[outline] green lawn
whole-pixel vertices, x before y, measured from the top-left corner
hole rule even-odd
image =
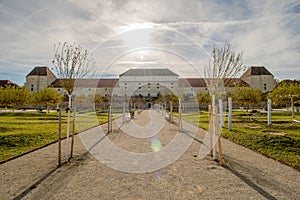
[[[222,137],[226,138],[237,143],[292,166],[299,170],[300,168],[300,124],[293,123],[290,113],[273,113],[272,118],[273,124],[269,128],[267,125],[267,118],[266,114],[241,112],[240,110],[233,113],[233,131],[227,131],[227,121],[225,121],[225,127],[222,131]],[[0,113],[0,162],[4,161],[53,142],[57,141],[58,118],[57,113],[11,113]],[[107,114],[103,113],[99,114],[96,121],[94,113],[79,114],[76,121],[76,132],[82,131],[99,124],[107,122]],[[183,118],[196,124],[205,129],[208,129],[208,112],[201,112],[201,114],[195,113],[184,114]],[[63,123],[62,132],[64,138],[66,134],[67,114],[63,112]],[[269,133],[283,133],[286,135],[274,135]],[[300,120],[300,116],[298,112],[295,119]]]
[[[274,159],[280,161],[300,170],[300,124],[294,123],[290,113],[272,113],[272,125],[267,127],[267,115],[259,113],[249,113],[237,111],[233,113],[233,130],[228,132],[227,125],[227,121],[225,121],[225,127],[222,131],[221,135],[225,138],[254,150]],[[196,124],[205,129],[208,129],[208,112],[201,112],[200,117],[198,113],[192,113],[188,115],[183,115],[183,118]],[[298,112],[295,119],[300,120],[300,115]]]
[[[57,141],[58,137],[58,114],[54,112],[55,113],[25,113],[11,112],[9,113],[0,113],[0,162],[7,160],[35,149]],[[97,116],[98,122],[95,120],[95,115],[89,114],[85,115],[81,115],[77,118],[76,123],[76,132],[82,131],[92,127],[99,124],[105,123],[107,120],[107,114],[103,113]],[[67,117],[67,113],[63,113],[62,118],[62,137],[66,137]]]

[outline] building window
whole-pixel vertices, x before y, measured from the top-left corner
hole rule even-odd
[[[34,85],[32,83],[31,87],[31,91],[34,91]]]
[[[267,85],[265,83],[263,87],[264,89],[265,92],[267,89]]]
[[[91,88],[89,88],[88,91],[91,91]]]
[[[138,84],[141,85],[141,83]]]
[[[160,85],[158,82],[157,85]]]
[[[125,87],[125,90],[127,90],[127,87]]]
[[[160,87],[157,87],[158,90]]]
[[[147,84],[150,85],[150,83]]]
[[[59,91],[60,91],[60,89],[56,90]]]
[[[107,91],[107,88],[105,88],[105,91]]]
[[[174,83],[171,83],[172,86]]]
[[[141,87],[138,87],[138,89],[141,89]]]
[[[127,83],[124,83],[124,85],[127,85]]]
[[[148,93],[148,97],[152,96],[150,95],[152,94]]]

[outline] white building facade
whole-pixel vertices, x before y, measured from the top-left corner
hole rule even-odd
[[[124,97],[128,96],[151,97],[156,97],[160,94],[164,94],[177,93],[178,89],[178,75],[168,69],[130,69],[119,76],[119,89],[113,92],[115,95],[120,96],[124,96]]]

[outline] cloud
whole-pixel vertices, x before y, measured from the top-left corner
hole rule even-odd
[[[300,14],[300,4],[297,0],[285,1],[266,1],[262,0],[246,1],[219,0],[211,1],[206,0],[202,1],[193,0],[189,1],[172,0],[142,1],[135,0],[125,1],[63,0],[44,1],[32,0],[25,1],[19,0],[2,1],[0,5],[1,46],[0,51],[0,70],[1,78],[5,77],[22,84],[25,79],[21,80],[35,65],[51,65],[51,60],[53,56],[52,48],[54,44],[65,41],[76,42],[86,48],[94,51],[99,69],[104,69],[110,61],[126,50],[126,44],[117,37],[123,29],[119,28],[134,24],[151,24],[155,30],[162,29],[154,34],[154,47],[163,48],[176,52],[194,62],[199,67],[206,62],[205,56],[211,49],[213,45],[217,45],[226,41],[230,42],[236,51],[244,51],[245,59],[248,65],[264,65],[279,78],[300,78],[299,64],[300,42],[300,23],[298,19]],[[198,44],[202,49],[202,53],[196,48]],[[8,74],[6,69],[14,69]],[[282,67],[290,70],[283,71]]]

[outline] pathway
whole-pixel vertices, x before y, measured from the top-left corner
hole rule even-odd
[[[178,134],[178,127],[165,121],[162,115],[153,111],[142,111],[135,119],[127,123],[119,130],[116,125],[119,121],[114,122],[113,132],[101,139],[98,127],[82,133],[76,136],[74,159],[60,168],[56,168],[57,158],[57,143],[0,165],[1,180],[0,185],[0,199],[116,199],[300,199],[300,173],[292,168],[268,158],[227,140],[222,140],[225,160],[225,167],[220,166],[208,156],[203,159],[198,158],[200,148],[201,148],[205,132],[199,128],[189,148],[172,164],[152,172],[138,173],[122,172],[133,170],[138,172],[157,167],[159,158],[163,161],[171,159],[160,153],[171,143],[180,148],[181,143],[174,141],[175,137],[188,141],[191,133],[187,130]],[[104,143],[109,141],[116,146],[135,155],[161,155],[147,160],[141,160],[145,163],[129,161],[107,149],[101,152],[106,156],[99,157],[105,165],[98,161],[92,154],[88,153],[82,142],[91,136],[95,138],[93,145],[85,143],[97,157]],[[149,128],[152,118],[164,123],[158,135],[153,136]],[[170,157],[176,156],[178,149],[169,148]],[[107,166],[119,167],[130,166],[130,168],[120,171]],[[193,125],[183,124],[184,129],[193,128]],[[133,131],[134,136],[126,135],[125,131]],[[107,125],[102,125],[103,132],[107,131]],[[157,141],[158,146],[153,145],[153,140]],[[141,138],[133,137],[140,133]],[[154,126],[161,126],[160,122]],[[135,124],[134,129],[130,124]],[[148,136],[152,139],[144,138]],[[112,157],[115,154],[117,158]]]

